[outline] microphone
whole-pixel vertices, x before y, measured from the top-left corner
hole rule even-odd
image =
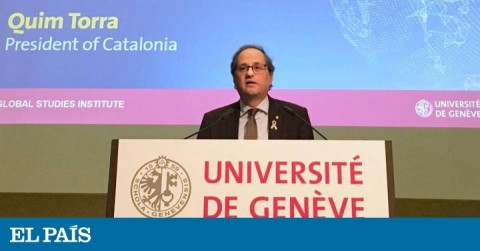
[[[222,120],[223,120],[232,113],[233,113],[233,108],[229,108],[229,109],[221,114],[217,120],[204,128],[184,138],[184,139],[188,139],[212,127],[218,123]]]
[[[291,107],[287,106],[283,106],[284,109],[291,114],[299,118],[312,129],[325,140],[328,140],[325,136],[318,131],[304,118],[294,111]]]

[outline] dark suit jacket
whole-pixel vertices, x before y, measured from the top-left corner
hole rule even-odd
[[[287,111],[283,106],[287,106],[291,108],[299,115],[310,123],[308,113],[306,108],[287,102],[268,97],[269,99],[268,123],[269,139],[313,139],[313,131],[304,121]],[[208,129],[201,131],[196,138],[201,139],[238,139],[240,108],[240,104],[238,100],[237,102],[211,111],[204,115],[200,128],[201,130],[216,122],[223,114],[224,118]],[[271,127],[274,122],[277,129]]]

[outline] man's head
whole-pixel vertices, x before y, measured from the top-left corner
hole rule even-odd
[[[265,52],[262,47],[254,45],[244,45],[233,56],[231,64],[231,74],[232,74],[235,86],[242,100],[247,103],[254,100],[259,101],[264,99],[271,87],[274,72],[275,68],[270,57]]]

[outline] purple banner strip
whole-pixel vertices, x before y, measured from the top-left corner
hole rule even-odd
[[[238,96],[235,90],[178,89],[174,90],[144,89],[0,89],[0,124],[97,124],[198,125],[206,111],[237,101]],[[269,95],[307,107],[313,125],[322,126],[357,126],[380,127],[442,127],[465,128],[480,128],[480,92],[454,91],[355,91],[333,90],[272,90]]]

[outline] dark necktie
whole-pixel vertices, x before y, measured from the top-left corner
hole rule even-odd
[[[257,139],[258,137],[257,128],[257,124],[255,118],[256,113],[260,110],[259,109],[253,108],[248,111],[248,115],[245,132],[244,139]]]

